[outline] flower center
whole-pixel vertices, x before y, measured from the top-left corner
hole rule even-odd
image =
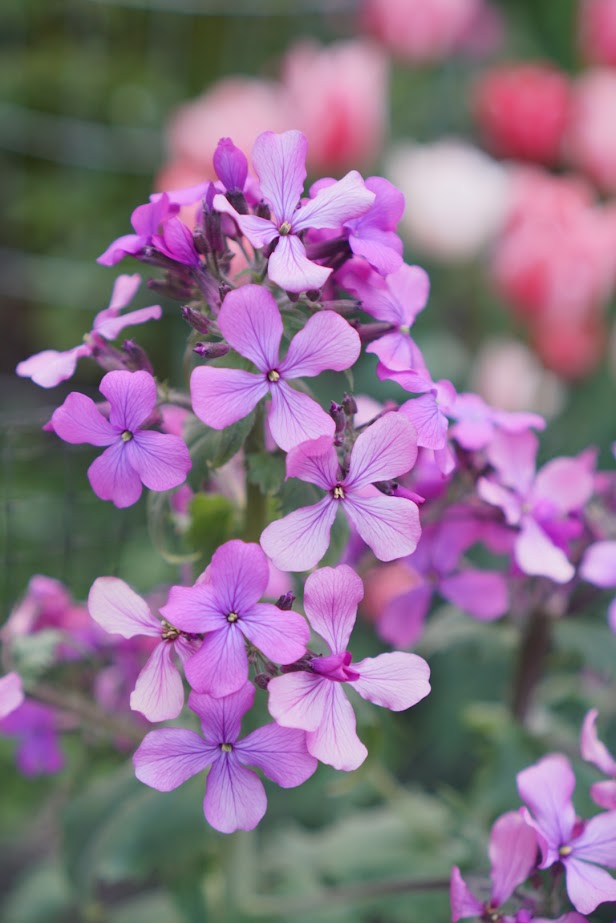
[[[267,377],[270,382],[274,383],[279,381],[280,377],[280,373],[277,370],[273,369],[267,373]]]
[[[227,753],[232,751],[233,747],[231,743],[222,743],[221,745],[221,749],[223,752],[227,752]]]
[[[559,851],[559,856],[564,857],[562,858],[569,856],[572,852],[573,850],[571,846],[566,845],[560,847],[558,853]]]
[[[345,496],[343,487],[338,483],[333,489],[333,498],[339,500],[344,499]]]
[[[133,434],[130,430],[126,430],[122,432],[121,437],[122,442],[128,442],[132,440],[133,438]]]
[[[280,236],[286,236],[290,234],[292,229],[291,225],[288,221],[284,221],[278,228]]]
[[[162,623],[162,628],[161,637],[163,641],[168,642],[173,642],[180,636],[181,632],[164,619]]]
[[[239,618],[238,614],[234,612],[230,612],[227,616],[227,621],[230,623],[235,623],[238,619]]]

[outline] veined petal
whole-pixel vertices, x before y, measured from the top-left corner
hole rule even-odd
[[[258,543],[248,543],[236,539],[227,542],[218,548],[212,558],[209,570],[210,585],[214,588],[223,611],[227,614],[233,612],[241,616],[253,611],[254,605],[264,593],[269,580],[269,566],[265,555]]]
[[[351,665],[352,669],[359,673],[360,678],[351,682],[352,687],[365,699],[377,705],[396,711],[406,710],[428,695],[431,689],[429,681],[430,670],[425,660],[417,655],[403,652],[392,652],[379,655],[375,658],[367,658]]]
[[[120,370],[107,373],[103,378],[98,388],[111,404],[110,421],[111,425],[120,429],[134,432],[149,417],[157,402],[156,383],[151,373],[142,370],[134,372]]]
[[[242,233],[250,242],[254,248],[261,249],[269,245],[279,236],[279,232],[275,224],[270,220],[251,215],[245,215],[238,213],[234,207],[230,204],[224,195],[219,194],[214,197],[213,206],[218,212],[231,216],[237,223]]]
[[[405,415],[417,429],[417,444],[422,447],[434,449],[441,449],[447,444],[448,420],[439,407],[436,394],[431,391],[407,401],[401,406],[399,412]]]
[[[254,705],[255,686],[248,681],[234,693],[221,697],[216,697],[206,694],[191,692],[188,703],[190,708],[199,715],[204,735],[209,742],[216,745],[224,743],[235,743],[240,733],[242,718]]]
[[[567,893],[572,903],[580,913],[588,914],[593,911],[603,902],[616,900],[616,880],[606,871],[590,863],[569,858],[565,863]]]
[[[193,370],[190,381],[191,399],[194,412],[203,422],[215,429],[223,429],[248,415],[261,399],[267,395],[269,387],[265,376],[238,369],[231,369],[208,366],[199,366]]]
[[[180,714],[184,704],[184,689],[181,675],[172,661],[173,643],[162,641],[154,650],[139,675],[130,699],[130,706],[132,710],[140,712],[151,722],[163,721],[175,718]]]
[[[118,440],[115,444],[106,449],[88,468],[88,478],[94,492],[100,499],[112,501],[117,508],[125,508],[134,504],[140,498],[142,491],[142,483],[138,474],[130,464],[127,454],[124,450],[126,444]]]
[[[505,902],[519,885],[525,882],[536,863],[537,851],[537,842],[535,831],[525,821],[519,811],[511,811],[499,817],[492,827],[490,838],[489,852],[492,869],[491,875],[493,883],[492,902],[495,906],[499,906]]]
[[[374,354],[378,357],[381,366],[392,372],[418,370],[425,376],[425,361],[418,346],[409,334],[398,331],[394,331],[385,334],[373,342],[366,348],[366,352]]]
[[[324,311],[312,316],[301,331],[293,337],[284,361],[277,367],[285,378],[313,377],[328,369],[342,371],[351,367],[359,357],[361,345],[358,333],[339,315],[332,311]]]
[[[311,228],[320,229],[327,228],[334,229],[338,228],[347,221],[365,214],[375,201],[375,194],[366,188],[362,176],[356,171],[350,171],[340,180],[326,187],[321,187],[315,196],[303,205],[295,214],[292,223],[294,233]]]
[[[70,379],[74,373],[79,358],[91,355],[91,347],[84,343],[69,350],[61,352],[53,350],[46,350],[32,356],[16,365],[17,376],[30,378],[33,382],[41,387],[48,388],[54,387],[63,381]]]
[[[298,237],[290,234],[279,238],[276,248],[270,256],[268,262],[268,278],[286,291],[297,293],[310,290],[320,290],[332,272],[331,268],[321,266],[307,258],[305,247]]]
[[[569,843],[576,819],[575,811],[571,799],[575,785],[575,778],[568,759],[560,754],[550,754],[517,775],[517,786],[521,799],[528,805],[536,822],[547,838],[549,847],[557,849],[562,845]]]
[[[141,324],[153,319],[159,319],[162,315],[162,308],[158,305],[154,305],[136,310],[123,315],[117,316],[109,309],[99,312],[95,318],[93,326],[93,330],[108,340],[115,340],[123,329],[129,326]]]
[[[164,728],[149,732],[133,756],[136,777],[145,784],[159,791],[172,791],[192,776],[205,769],[212,761],[214,755],[213,751],[196,732],[184,729]]]
[[[110,301],[105,313],[108,312],[116,314],[130,303],[140,286],[141,282],[141,277],[138,272],[133,274],[122,274],[117,277],[114,284]],[[97,317],[104,312],[101,312]]]
[[[326,491],[336,486],[338,470],[338,462],[332,438],[328,436],[324,436],[305,442],[292,449],[287,456],[286,465],[286,477],[296,477],[320,487]]]
[[[304,607],[312,629],[326,641],[332,654],[346,651],[351,633],[356,620],[357,608],[364,595],[363,583],[359,576],[348,565],[340,565],[334,568],[330,567],[321,568],[309,576],[305,584]]]
[[[91,588],[88,597],[88,609],[91,617],[107,632],[118,634],[125,638],[130,638],[137,635],[157,637],[161,636],[162,627],[160,621],[153,616],[147,603],[121,579],[109,576],[96,578]]]
[[[563,550],[556,546],[536,521],[529,516],[523,518],[521,530],[515,541],[515,558],[518,565],[526,574],[546,576],[558,583],[566,583],[573,578],[575,570]]]
[[[100,412],[90,398],[77,392],[71,392],[61,406],[54,411],[51,420],[54,432],[63,440],[72,444],[87,443],[98,446],[109,446],[117,439],[117,434],[111,425]]]
[[[364,761],[368,752],[356,733],[356,723],[354,711],[346,696],[341,683],[326,680],[327,701],[323,719],[315,731],[307,733],[306,739],[308,751],[319,760],[330,765],[339,770],[350,771],[358,768]]]
[[[251,157],[254,168],[259,178],[262,194],[271,206],[278,225],[284,221],[291,221],[303,191],[306,174],[305,164],[307,149],[307,140],[304,134],[295,130],[279,133],[267,131],[260,134],[256,139],[252,149]]]
[[[284,788],[294,787],[303,783],[314,773],[318,764],[317,760],[307,752],[305,731],[284,727],[271,723],[259,728],[237,743],[234,749],[238,759],[242,764],[259,768],[269,778]]]
[[[418,508],[415,503],[407,499],[387,496],[380,494],[368,497],[357,496],[354,492],[343,501],[344,510],[364,541],[381,561],[391,561],[411,553],[415,550],[421,534]]]
[[[335,684],[322,676],[306,672],[292,672],[272,679],[268,685],[268,710],[277,723],[283,727],[298,728],[307,731],[314,731],[324,719],[324,715],[329,699],[329,686]]]
[[[309,628],[304,618],[298,613],[291,611],[282,611],[272,604],[255,604],[251,611],[238,620],[238,624],[245,637],[267,657],[277,663],[284,664],[293,663],[305,654],[309,638]]]
[[[219,595],[211,584],[198,583],[191,587],[175,586],[171,587],[167,603],[159,611],[170,624],[186,632],[197,634],[204,632],[218,631],[226,625],[226,615],[231,611],[230,607],[226,612],[224,600],[220,600]]]
[[[162,491],[175,487],[184,482],[192,464],[188,450],[182,439],[178,436],[151,431],[139,431],[124,446],[129,463],[137,472],[143,484],[151,490]]]
[[[458,867],[454,866],[452,870],[450,884],[450,901],[452,917],[452,923],[457,923],[459,920],[471,917],[479,917],[484,914],[485,905],[478,900],[470,890],[464,881]]]
[[[248,661],[245,649],[244,637],[235,624],[227,623],[225,628],[206,634],[202,646],[186,663],[185,672],[189,683],[196,692],[209,694],[215,697],[222,697],[238,691],[248,680]]]
[[[263,532],[260,540],[262,548],[280,570],[287,571],[303,571],[309,569],[318,563],[326,552],[329,545],[330,533],[337,509],[335,501],[331,495],[325,497],[315,505],[298,509],[280,520],[272,522]]]
[[[612,810],[597,815],[588,820],[581,834],[569,843],[573,849],[574,858],[607,866],[611,868],[616,868],[616,811]]]
[[[417,316],[426,306],[430,291],[430,280],[428,274],[420,266],[404,264],[399,270],[387,277],[387,285],[396,303],[400,308],[399,323],[408,326],[412,326]]]
[[[303,443],[324,436],[332,440],[335,432],[334,420],[311,397],[290,387],[287,383],[281,380],[270,387],[271,405],[268,416],[268,422],[273,440],[286,452]]]
[[[255,828],[264,815],[267,807],[267,801],[264,788],[256,774],[242,766],[233,752],[221,754],[220,758],[214,762],[208,776],[204,804],[204,814],[209,824],[220,832],[231,833],[240,830],[251,830]]]
[[[360,434],[352,450],[349,471],[344,483],[348,487],[359,488],[372,483],[397,477],[408,472],[414,465],[417,455],[417,434],[415,428],[405,416],[395,412],[391,412],[384,415]]]
[[[282,319],[276,302],[272,294],[261,286],[248,284],[228,293],[223,302],[218,317],[217,322],[224,337],[232,348],[249,360],[262,372],[278,369],[279,350],[283,329]]]
[[[354,254],[362,257],[379,273],[384,276],[388,276],[399,270],[403,263],[402,250],[402,242],[395,232],[372,227],[366,232],[363,227],[349,233],[349,243]]]

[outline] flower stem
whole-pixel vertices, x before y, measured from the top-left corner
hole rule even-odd
[[[514,717],[524,726],[536,689],[542,677],[550,647],[551,637],[550,618],[541,610],[533,610],[529,616],[524,627],[520,644],[516,671],[514,681],[511,709]]]

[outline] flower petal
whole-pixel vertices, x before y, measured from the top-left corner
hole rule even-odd
[[[13,671],[0,678],[0,718],[1,720],[21,706],[24,701],[24,695],[21,677]]]
[[[333,654],[346,651],[351,633],[356,620],[357,608],[364,595],[363,583],[359,576],[348,565],[340,565],[334,568],[330,567],[321,568],[309,576],[305,584],[304,601],[305,612],[313,630],[325,640]]]
[[[139,635],[143,636],[160,637],[162,629],[160,621],[153,616],[147,603],[121,579],[109,576],[97,578],[91,587],[88,598],[88,609],[91,617],[107,632],[118,634],[127,639]]]
[[[365,352],[377,355],[381,365],[390,371],[397,371],[416,370],[425,374],[425,361],[418,346],[409,334],[398,331],[393,331],[382,336],[367,347]]]
[[[248,415],[262,398],[268,394],[269,387],[265,376],[238,369],[231,369],[208,366],[199,366],[193,370],[190,381],[191,399],[194,412],[203,422],[217,430],[223,429]]]
[[[328,697],[323,719],[315,731],[307,733],[306,739],[308,751],[319,760],[330,765],[339,770],[350,771],[357,769],[364,761],[368,752],[364,745],[357,736],[355,714],[340,683],[328,680],[326,690]]]
[[[204,813],[209,825],[223,833],[231,833],[240,830],[251,830],[255,828],[266,812],[267,801],[263,785],[255,773],[243,767],[233,752],[224,754],[213,764],[207,779],[207,784],[204,802]]]
[[[114,265],[121,261],[127,255],[133,255],[137,253],[142,249],[146,242],[144,238],[138,234],[129,234],[122,236],[111,243],[108,247],[96,260],[100,265],[110,266]]]
[[[286,477],[295,477],[318,486],[325,490],[329,490],[336,485],[338,478],[338,461],[331,437],[324,436],[303,443],[291,450],[287,456],[286,467]]]
[[[213,201],[213,206],[218,212],[231,216],[237,224],[241,232],[250,242],[254,248],[261,249],[269,245],[279,236],[279,232],[275,224],[270,220],[251,215],[245,215],[238,213],[223,194],[217,194]]]
[[[442,412],[437,402],[437,394],[431,391],[407,401],[401,406],[399,412],[405,415],[417,429],[417,444],[422,447],[434,449],[442,449],[447,443],[448,419]]]
[[[590,863],[570,859],[565,864],[567,893],[572,903],[579,912],[586,914],[592,912],[602,903],[608,901],[616,901],[616,880],[606,871]]]
[[[292,223],[294,234],[310,228],[321,229],[327,228],[334,229],[338,228],[347,221],[365,214],[375,201],[375,194],[367,189],[361,175],[353,169],[340,180],[330,185],[321,187],[314,197],[301,206],[293,218]]]
[[[515,542],[515,558],[518,565],[525,574],[532,575],[541,575],[549,578],[558,583],[567,583],[573,578],[575,570],[564,552],[554,544],[546,533],[533,518],[527,516],[523,519],[521,530]]]
[[[63,381],[70,379],[74,373],[79,358],[91,355],[91,347],[84,343],[69,350],[60,352],[53,350],[46,350],[32,356],[18,364],[16,370],[17,376],[30,378],[33,382],[41,387],[48,388],[54,387]]]
[[[138,272],[133,274],[122,274],[117,277],[114,284],[110,301],[106,312],[112,312],[117,315],[120,310],[128,305],[138,290],[141,283],[141,277]]]
[[[129,326],[141,324],[153,319],[159,319],[162,315],[162,308],[158,305],[154,305],[136,310],[120,316],[111,313],[111,309],[101,311],[95,318],[93,326],[93,330],[101,336],[108,340],[115,340],[123,329]]]
[[[170,624],[186,632],[197,634],[204,632],[217,631],[225,627],[227,623],[226,616],[232,609],[226,609],[215,589],[208,583],[198,583],[191,587],[175,586],[171,587],[167,603],[159,611]]]
[[[580,745],[581,756],[586,761],[591,763],[608,776],[616,776],[616,761],[605,745],[599,740],[596,729],[596,720],[599,712],[595,709],[591,709],[585,716],[581,730]]]
[[[415,550],[421,534],[418,507],[414,502],[403,498],[387,496],[380,494],[366,497],[349,494],[343,502],[344,510],[364,541],[381,561],[391,561],[411,553]]]
[[[590,546],[587,550],[582,561],[579,573],[583,579],[599,587],[606,588],[616,586],[616,541],[599,541]]]
[[[547,838],[549,847],[557,849],[562,845],[569,843],[576,819],[575,811],[571,799],[575,786],[575,777],[567,758],[559,754],[550,754],[517,775],[517,787],[521,798],[528,806],[541,830]]]
[[[298,237],[291,235],[280,236],[276,248],[270,256],[268,262],[268,278],[286,291],[298,293],[305,291],[321,289],[332,272],[331,268],[321,266],[307,258],[305,247]]]
[[[214,745],[225,743],[235,743],[240,733],[242,718],[254,705],[255,686],[248,681],[234,693],[221,697],[216,697],[191,691],[188,703],[190,708],[199,715],[204,735],[209,742]]]
[[[134,372],[120,370],[107,373],[103,378],[98,388],[111,404],[110,421],[111,425],[120,429],[134,432],[149,417],[157,402],[156,382],[150,373],[142,370]]]
[[[272,294],[261,286],[248,284],[228,293],[222,304],[217,321],[223,335],[231,347],[254,364],[262,373],[278,368],[280,342],[283,331],[283,324],[278,306]]]
[[[360,678],[351,682],[352,687],[365,699],[377,705],[396,711],[405,710],[414,705],[429,694],[431,688],[429,683],[430,669],[424,659],[412,653],[392,652],[381,654],[375,658],[367,658],[357,663],[352,663],[352,669],[359,673]]]
[[[406,473],[413,467],[417,456],[417,434],[415,428],[406,417],[398,413],[390,412],[380,418],[359,435],[352,450],[349,472],[345,482],[347,486],[356,488],[379,481],[391,479]]]
[[[93,490],[100,499],[112,501],[117,508],[125,508],[134,504],[140,498],[142,491],[142,483],[139,476],[129,463],[128,456],[124,449],[126,444],[118,441],[103,452],[88,468],[88,477]]]
[[[272,679],[268,685],[268,710],[279,725],[310,731],[315,730],[323,720],[329,697],[328,689],[332,682],[321,676],[306,672],[291,672]]]
[[[71,392],[61,406],[55,410],[51,418],[51,422],[54,431],[61,439],[72,444],[87,443],[98,446],[109,446],[117,439],[117,434],[110,424],[100,412],[90,398],[77,392]]]
[[[271,405],[268,417],[269,426],[274,442],[287,452],[304,442],[313,440],[323,436],[333,439],[335,429],[334,420],[311,397],[294,389],[281,380],[271,386]]]
[[[271,206],[278,225],[284,221],[291,221],[303,191],[306,174],[305,166],[307,147],[307,138],[299,131],[294,130],[281,133],[267,131],[260,134],[256,139],[251,152],[252,163],[259,178],[262,194]]]
[[[309,638],[309,628],[304,618],[298,613],[290,611],[282,611],[274,605],[265,603],[255,605],[251,610],[238,620],[238,624],[245,637],[267,657],[278,664],[289,664],[301,658],[305,653]]]
[[[312,377],[327,369],[342,371],[351,367],[359,357],[361,345],[358,333],[344,318],[332,311],[324,311],[311,317],[303,328],[292,338],[285,360],[277,367],[285,378]]]
[[[183,440],[178,436],[151,431],[138,431],[130,441],[124,445],[129,463],[138,474],[143,484],[150,489],[156,491],[163,491],[177,486],[184,482],[192,464],[189,452]]]
[[[172,661],[173,643],[162,641],[154,650],[139,675],[130,699],[130,706],[132,710],[140,712],[151,722],[164,721],[177,717],[182,710],[184,703],[184,688],[181,675]]]
[[[489,852],[492,869],[491,875],[493,884],[491,903],[498,907],[508,899],[517,887],[525,881],[536,864],[537,852],[537,842],[535,831],[525,821],[519,811],[511,811],[499,817],[492,827],[490,838]]]
[[[273,722],[256,730],[237,743],[234,749],[239,761],[245,765],[259,768],[269,778],[285,789],[302,784],[314,773],[318,764],[317,760],[307,752],[305,734],[303,730],[281,727]]]
[[[612,810],[596,815],[587,821],[581,834],[571,841],[574,858],[607,866],[611,868],[616,868],[616,811]]]
[[[507,583],[502,574],[474,569],[468,569],[440,580],[438,589],[440,594],[447,600],[475,617],[484,621],[489,621],[502,617],[509,609],[509,599]]]
[[[452,870],[450,884],[450,901],[452,917],[452,923],[457,923],[459,920],[471,917],[481,917],[484,913],[485,905],[479,901],[469,889],[461,875],[459,868],[454,866]]]
[[[192,688],[197,692],[219,697],[226,696],[238,691],[248,680],[248,662],[243,634],[235,624],[227,623],[226,628],[206,634],[201,648],[186,662],[185,669],[186,676]]]
[[[195,731],[173,728],[164,728],[149,732],[133,756],[136,777],[145,784],[159,791],[171,791],[208,766],[214,757],[214,752]]]
[[[258,543],[247,543],[237,539],[230,541],[219,547],[213,556],[208,572],[210,585],[215,589],[222,610],[227,614],[233,612],[242,616],[253,610],[255,604],[265,592],[269,579],[269,566],[265,555]]]
[[[280,570],[287,571],[303,571],[309,569],[318,563],[325,554],[329,545],[331,527],[334,521],[337,509],[336,502],[331,495],[325,497],[315,505],[298,509],[280,520],[270,523],[263,532],[260,539],[262,548]]]

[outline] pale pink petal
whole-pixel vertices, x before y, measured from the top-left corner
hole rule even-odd
[[[265,376],[238,369],[231,369],[208,366],[199,366],[193,370],[190,382],[191,399],[194,412],[203,422],[217,430],[223,429],[248,415],[261,399],[268,394],[269,386]]]
[[[126,327],[141,324],[153,319],[159,319],[162,315],[162,308],[158,305],[154,305],[136,310],[120,316],[111,313],[111,308],[100,312],[95,318],[93,326],[93,330],[106,339],[113,340],[117,338],[122,330]]]
[[[46,350],[32,356],[16,365],[17,376],[30,378],[33,382],[41,387],[48,388],[54,387],[63,381],[70,379],[74,373],[79,358],[91,355],[91,347],[85,343],[66,351],[60,352],[53,350]]]
[[[399,323],[408,326],[412,326],[417,316],[426,306],[430,291],[430,279],[425,270],[416,265],[408,265],[404,264],[398,271],[387,277],[387,285],[396,302],[400,307]]]
[[[581,834],[569,843],[573,849],[573,856],[577,859],[600,864],[616,869],[616,811],[612,810],[596,815],[587,821]]]
[[[368,497],[348,495],[343,502],[345,511],[362,538],[380,560],[389,561],[411,554],[415,550],[421,534],[418,508],[415,503],[407,499],[388,496],[380,494]]]
[[[268,685],[268,710],[279,726],[297,728],[307,731],[314,731],[324,719],[325,710],[329,701],[329,688],[333,682],[321,676],[306,672],[292,672],[272,679]]]
[[[518,565],[524,573],[531,575],[541,575],[549,578],[558,583],[567,583],[573,578],[575,570],[564,552],[554,544],[548,536],[535,520],[530,517],[524,517],[521,530],[515,542],[515,558]]]
[[[294,234],[310,228],[321,229],[327,228],[334,229],[339,228],[344,222],[365,214],[375,201],[375,194],[367,189],[360,174],[353,170],[348,173],[340,180],[326,187],[321,187],[315,196],[303,205],[293,218],[292,223]]]
[[[151,431],[138,431],[132,439],[123,445],[130,465],[136,470],[143,484],[151,490],[162,491],[178,486],[184,482],[192,464],[188,450],[182,439],[178,436]]]
[[[125,508],[134,504],[140,498],[142,491],[142,482],[137,473],[130,465],[127,454],[124,450],[125,444],[119,441],[105,450],[99,458],[95,459],[88,469],[88,477],[93,491],[100,499],[112,501],[117,508]]]
[[[225,612],[224,606],[214,588],[208,583],[197,583],[194,587],[172,586],[167,603],[160,610],[161,614],[170,624],[188,633],[199,633],[221,630],[227,623],[226,616],[232,611],[229,607]]]
[[[499,906],[506,901],[517,887],[525,881],[536,864],[537,852],[537,842],[535,831],[526,823],[519,811],[506,813],[497,819],[492,828],[490,839],[489,852],[492,869],[491,875],[493,884],[492,900],[493,906]]]
[[[272,243],[279,235],[279,231],[272,221],[252,215],[244,215],[237,212],[224,195],[219,194],[214,197],[213,206],[218,212],[231,216],[237,223],[242,233],[250,242],[254,248],[261,249]]]
[[[298,237],[290,234],[279,238],[276,248],[268,259],[268,275],[271,280],[286,291],[299,293],[300,292],[321,289],[331,274],[332,269],[321,266],[307,258],[305,247]]]
[[[161,637],[162,627],[161,622],[153,616],[147,603],[120,578],[110,577],[98,577],[91,587],[88,598],[88,609],[91,617],[107,632],[118,634],[125,638],[130,638],[138,635],[156,637]]]
[[[269,659],[280,664],[293,663],[305,654],[309,638],[309,628],[304,618],[298,613],[290,611],[282,611],[274,605],[265,603],[255,605],[252,609],[238,620],[238,624],[245,637]]]
[[[171,791],[193,776],[207,767],[215,756],[215,751],[205,743],[195,731],[173,728],[164,728],[149,732],[133,756],[136,777],[145,784],[159,791]]]
[[[292,338],[285,360],[277,368],[285,378],[312,377],[327,369],[342,371],[351,367],[359,357],[361,345],[358,333],[339,315],[332,311],[323,311],[311,317],[302,330]]]
[[[139,675],[130,699],[130,706],[132,710],[140,712],[151,722],[164,721],[177,717],[182,710],[184,702],[184,688],[181,675],[172,661],[173,643],[162,641],[154,650]]]
[[[392,652],[381,654],[375,658],[367,658],[357,663],[352,663],[352,669],[360,674],[360,678],[351,682],[352,687],[365,699],[377,705],[396,711],[402,711],[414,705],[429,694],[431,688],[429,683],[430,669],[424,659],[412,653]]]
[[[423,372],[425,368],[425,361],[419,348],[409,334],[398,331],[393,331],[382,336],[367,347],[366,352],[376,355],[384,368],[393,371],[417,370]]]
[[[365,235],[359,236],[361,230],[349,233],[349,243],[354,254],[367,260],[381,275],[385,276],[395,273],[400,267],[402,263],[402,247],[400,239],[394,232],[372,227]]]
[[[450,901],[452,917],[452,923],[456,923],[461,919],[472,917],[482,917],[486,906],[478,900],[469,889],[461,875],[459,868],[454,866],[452,870],[450,882]]]
[[[232,348],[251,361],[260,371],[265,372],[278,368],[279,350],[283,329],[282,319],[276,302],[272,294],[261,286],[248,284],[228,293],[223,302],[218,317],[218,324],[224,337]]]
[[[610,780],[594,783],[590,788],[590,794],[593,801],[598,805],[606,810],[613,811],[616,807],[616,780]]]
[[[417,431],[417,444],[422,447],[437,449],[443,448],[447,442],[448,421],[438,405],[436,392],[428,392],[405,402],[400,408],[399,412],[405,415],[414,425]]]
[[[580,567],[580,576],[585,580],[599,587],[606,588],[616,586],[616,541],[600,541],[590,546],[585,554]]]
[[[330,765],[339,770],[350,771],[357,769],[364,761],[368,753],[367,749],[357,736],[355,714],[340,683],[328,680],[326,688],[327,700],[322,721],[315,730],[307,733],[306,740],[308,751],[319,760]]]
[[[570,858],[565,864],[567,893],[575,908],[581,913],[587,914],[593,911],[602,903],[608,901],[616,901],[616,880],[606,871],[588,862],[578,861]]]
[[[352,450],[349,471],[345,484],[349,487],[358,488],[379,481],[391,479],[406,473],[413,467],[417,456],[417,434],[415,428],[404,415],[391,411],[380,418],[359,435]]]
[[[209,825],[223,833],[231,833],[240,830],[251,830],[255,828],[266,812],[267,800],[263,786],[256,774],[242,766],[233,752],[224,754],[213,764],[207,779],[207,786],[204,801],[204,813]]]
[[[90,398],[77,392],[71,392],[61,406],[54,411],[51,420],[54,432],[63,440],[72,444],[87,443],[98,446],[109,446],[118,438],[115,430],[100,412]]]
[[[185,668],[186,677],[192,688],[199,693],[206,693],[215,697],[226,696],[237,691],[248,681],[248,661],[245,648],[244,636],[235,624],[227,623],[227,627],[206,634],[202,646],[187,662]]]
[[[321,568],[309,576],[305,584],[304,599],[304,608],[313,630],[325,640],[333,654],[346,651],[351,633],[356,620],[357,608],[364,595],[363,584],[359,576],[348,565],[340,565],[334,568],[330,567]]]
[[[456,574],[442,579],[439,584],[439,592],[444,598],[464,611],[483,621],[489,621],[502,617],[509,609],[509,598],[507,584],[503,576],[498,573],[473,569],[468,569]]]
[[[262,534],[260,540],[262,548],[280,570],[287,571],[305,571],[316,565],[325,554],[329,545],[331,527],[334,521],[337,509],[336,502],[330,494],[313,506],[299,509],[268,525]]]
[[[257,543],[248,543],[237,539],[227,542],[218,548],[212,558],[209,570],[209,583],[214,588],[222,610],[226,613],[232,612],[241,615],[253,610],[255,604],[265,592],[269,579],[269,566],[263,551]]]
[[[591,763],[606,775],[616,776],[616,761],[603,742],[599,740],[596,729],[596,720],[599,712],[595,709],[591,709],[585,716],[581,730],[580,745],[581,756],[586,761]]]
[[[259,178],[262,194],[271,205],[275,217],[279,223],[292,220],[293,215],[300,201],[306,177],[305,163],[307,148],[307,139],[301,132],[293,130],[280,133],[269,131],[263,132],[256,138],[251,155],[253,166]]]
[[[234,749],[239,761],[245,765],[259,768],[269,778],[285,789],[302,784],[314,773],[318,764],[316,759],[308,753],[306,746],[305,732],[298,729],[286,728],[270,723],[256,730],[237,743]]]
[[[575,810],[570,799],[575,787],[575,777],[567,758],[559,754],[551,754],[517,774],[517,787],[521,798],[528,806],[541,830],[547,837],[549,846],[556,849],[569,842],[576,818]]]
[[[110,422],[112,426],[133,432],[148,418],[155,406],[157,399],[156,382],[150,373],[142,370],[134,372],[119,370],[106,373],[98,388],[111,404]]]
[[[287,456],[286,467],[287,477],[296,477],[320,487],[325,490],[329,490],[335,486],[338,480],[338,461],[331,437],[324,436],[315,440],[307,441],[291,450]]]
[[[546,500],[564,514],[581,509],[591,497],[594,491],[594,477],[588,469],[587,463],[582,459],[560,457],[554,459],[543,466],[537,473],[532,489],[532,496],[534,500]]]
[[[216,698],[206,694],[191,692],[188,703],[190,708],[199,715],[204,735],[209,742],[216,745],[224,743],[235,743],[240,733],[242,718],[254,705],[255,687],[248,681],[235,692],[226,696]]]
[[[130,303],[140,286],[141,282],[141,276],[137,273],[133,274],[122,274],[117,277],[114,284],[110,301],[106,312],[112,312],[116,314]]]
[[[0,719],[3,719],[17,709],[24,701],[24,695],[21,677],[17,673],[13,671],[0,678]]]
[[[289,451],[302,443],[326,436],[332,442],[335,430],[334,420],[311,397],[290,387],[287,383],[281,380],[271,386],[271,405],[268,417],[269,428],[274,441],[285,451]]]

